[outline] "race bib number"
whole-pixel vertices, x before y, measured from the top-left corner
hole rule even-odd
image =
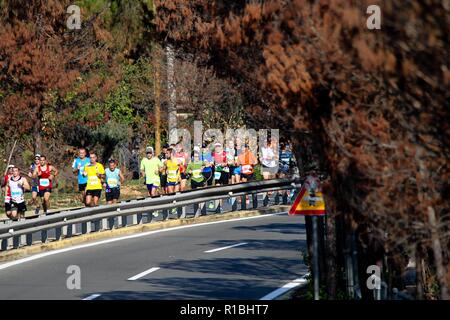
[[[39,185],[43,187],[48,187],[50,184],[50,180],[48,179],[40,179],[39,181]]]
[[[23,195],[23,192],[19,191],[14,191],[16,192],[12,192],[11,195],[12,199],[21,199]]]
[[[230,171],[229,168],[230,167],[225,167],[224,166],[223,171],[228,173]]]
[[[89,180],[89,184],[92,185],[97,185],[99,182],[99,178],[96,176],[91,176],[87,179]]]
[[[253,172],[252,171],[252,166],[250,165],[245,165],[243,166],[242,167],[242,171],[244,174],[249,173]]]
[[[110,188],[114,188],[118,186],[118,180],[114,178],[109,178],[107,181],[107,183]]]
[[[168,179],[176,179],[177,177],[177,170],[168,170]]]
[[[221,172],[214,172],[215,181],[216,180],[220,180],[221,176]]]
[[[201,173],[201,169],[196,169],[198,170],[194,170],[192,171],[193,175],[193,178],[200,178],[202,177]]]

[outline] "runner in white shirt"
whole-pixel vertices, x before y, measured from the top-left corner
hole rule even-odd
[[[20,176],[19,168],[14,167],[12,172],[12,176],[9,178],[7,186],[7,192],[9,191],[11,195],[11,206],[10,211],[6,212],[8,217],[13,220],[24,218],[26,210],[27,210],[24,195],[25,191],[29,191],[31,188],[26,178]]]
[[[262,173],[265,181],[266,180],[275,178],[276,172],[278,171],[277,160],[276,152],[274,151],[274,147],[272,144],[271,140],[268,140],[266,144],[261,150],[261,155]]]

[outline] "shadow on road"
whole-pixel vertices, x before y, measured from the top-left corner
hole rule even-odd
[[[197,299],[201,300],[232,299],[258,299],[270,292],[274,289],[266,283],[240,279],[233,279],[222,280],[224,279],[197,277],[193,278],[171,277],[173,278],[147,280],[149,287],[149,291],[131,291],[121,290],[102,293],[96,300],[182,300]]]
[[[251,231],[256,231],[273,232],[287,234],[306,234],[305,226],[303,223],[299,224],[287,223],[273,223],[271,224],[263,224],[255,226],[237,226],[232,228],[234,229],[242,231],[246,230]]]

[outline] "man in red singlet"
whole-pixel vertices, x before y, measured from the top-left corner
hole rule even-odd
[[[41,197],[43,206],[44,214],[46,213],[50,206],[50,196],[52,191],[53,183],[54,179],[58,176],[58,170],[52,165],[48,164],[47,160],[45,156],[41,155],[40,159],[40,163],[35,169],[33,174],[33,178],[39,178],[38,190],[39,188],[39,196]]]

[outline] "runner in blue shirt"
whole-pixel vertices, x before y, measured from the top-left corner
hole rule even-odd
[[[87,184],[88,177],[83,175],[84,170],[85,166],[90,164],[90,158],[86,156],[87,154],[86,149],[84,148],[79,148],[79,155],[74,161],[72,167],[74,173],[78,175],[78,188],[80,193],[81,191],[81,198],[84,205],[85,203],[85,198],[86,200],[85,191]]]
[[[106,200],[108,204],[117,203],[120,196],[120,186],[124,181],[124,177],[122,174],[120,169],[116,167],[116,162],[114,159],[110,159],[108,162],[109,167],[105,171],[106,180],[104,184],[106,196]]]

